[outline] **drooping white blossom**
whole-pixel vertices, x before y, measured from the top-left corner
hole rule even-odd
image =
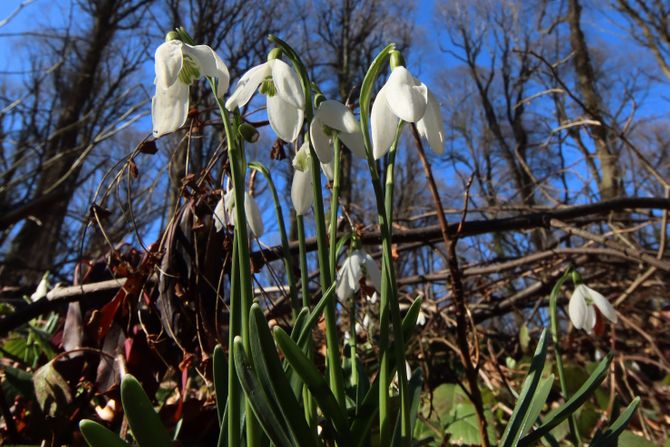
[[[304,215],[312,205],[314,198],[314,193],[312,184],[311,158],[309,148],[309,143],[306,141],[301,147],[292,161],[293,166],[295,170],[291,188],[291,200],[297,215]]]
[[[216,205],[213,215],[214,224],[217,232],[221,231],[225,227],[229,225],[234,225],[236,221],[234,208],[235,204],[234,190],[228,190]],[[245,192],[245,213],[248,226],[255,237],[260,238],[264,232],[264,227],[261,215],[260,210],[254,198],[247,192]]]
[[[192,46],[176,39],[165,42],[158,47],[155,53],[156,92],[152,100],[152,113],[153,133],[156,138],[179,129],[186,122],[189,106],[189,86],[203,76],[210,77],[216,79],[216,93],[221,99],[227,91],[229,84],[229,73],[225,64],[212,48],[206,45],[200,45]]]
[[[357,156],[361,158],[365,158],[365,151],[362,133],[358,122],[349,108],[337,101],[331,100],[326,100],[320,103],[310,124],[310,137],[312,141],[314,149],[321,163],[329,163],[333,160],[332,138],[338,138]]]
[[[277,135],[284,141],[291,142],[296,139],[302,126],[304,118],[304,106],[305,96],[297,74],[288,64],[279,59],[272,59],[264,63],[252,68],[244,74],[238,82],[235,90],[226,102],[225,107],[230,110],[246,105],[259,87],[261,92],[267,96],[267,112],[270,125]]]
[[[360,282],[363,277],[367,282],[379,292],[381,289],[381,273],[374,259],[362,249],[358,249],[353,251],[345,260],[337,275],[337,284],[336,293],[340,301],[344,301],[360,290]]]
[[[426,140],[433,151],[438,154],[444,153],[444,134],[443,121],[439,104],[434,96],[423,83],[418,80],[403,66],[397,66],[392,71],[387,81],[378,93],[372,107],[371,116],[371,133],[374,159],[378,159],[384,156],[390,148],[394,139],[399,120],[411,123],[416,123],[420,136]]]
[[[607,299],[601,294],[583,284],[576,285],[576,287],[569,301],[568,314],[575,328],[585,330],[588,334],[592,333],[596,325],[597,319],[595,307],[608,319],[613,323],[617,323],[617,315],[615,309]]]
[[[42,278],[37,287],[35,291],[31,294],[30,299],[33,302],[37,301],[46,297],[49,289],[48,273],[42,276]]]

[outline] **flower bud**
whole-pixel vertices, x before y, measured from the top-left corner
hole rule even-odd
[[[394,69],[401,66],[404,67],[405,65],[405,61],[402,55],[399,51],[395,50],[391,52],[390,59],[390,65],[392,69]]]
[[[259,139],[259,133],[257,129],[252,125],[246,122],[244,122],[239,125],[238,129],[238,133],[246,142],[251,143],[256,143]]]
[[[583,283],[582,277],[581,276],[578,271],[574,270],[572,272],[572,280],[574,284],[575,285],[579,285]]]
[[[166,34],[165,39],[166,42],[174,40],[180,40],[178,32],[174,31],[170,31]]]
[[[269,61],[280,58],[282,54],[282,52],[281,48],[274,48],[268,53],[267,60]]]

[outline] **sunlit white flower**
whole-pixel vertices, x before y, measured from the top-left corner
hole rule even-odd
[[[233,190],[228,190],[216,205],[213,215],[214,224],[217,232],[221,231],[225,227],[229,225],[234,225],[236,221],[234,209],[235,203]],[[255,237],[260,238],[264,232],[264,227],[259,208],[255,200],[249,193],[245,192],[245,213],[248,226]]]
[[[332,138],[337,136],[357,157],[365,158],[365,150],[360,126],[350,109],[340,102],[332,100],[326,100],[320,103],[310,124],[310,136],[316,153],[319,159],[323,163],[329,163],[333,159]]]
[[[392,71],[387,81],[378,93],[372,107],[371,116],[371,130],[374,159],[378,159],[384,156],[390,148],[394,139],[399,120],[411,123],[416,123],[418,132],[422,138],[426,139],[434,152],[440,154],[444,152],[444,135],[443,122],[439,104],[434,96],[423,83],[418,80],[403,66],[397,66]]]
[[[592,333],[597,321],[596,311],[594,305],[600,312],[603,315],[613,323],[617,323],[617,315],[615,309],[607,299],[600,293],[582,284],[578,284],[570,298],[568,310],[569,316],[575,328],[585,330],[588,334]]]
[[[421,326],[425,325],[427,321],[427,317],[425,313],[424,313],[422,309],[420,309],[418,314],[416,324],[420,326]]]
[[[352,252],[345,260],[337,275],[337,287],[336,292],[339,300],[343,301],[352,296],[360,289],[360,282],[363,277],[377,290],[381,290],[381,275],[378,266],[372,257],[364,251],[360,249]]]
[[[32,302],[34,302],[44,298],[47,296],[49,285],[48,278],[48,274],[45,274],[42,278],[37,287],[34,293],[31,294],[30,298]]]
[[[305,142],[297,153],[292,162],[295,171],[291,187],[291,199],[297,215],[304,215],[312,205],[314,198],[314,193],[312,184],[311,158],[309,148],[309,143]]]
[[[155,53],[156,92],[152,100],[152,111],[153,133],[156,138],[176,130],[183,126],[187,118],[189,102],[189,86],[203,76],[211,77],[217,80],[217,95],[222,98],[229,86],[229,73],[227,67],[215,51],[206,45],[191,46],[179,40],[169,40],[158,47]]]
[[[329,163],[320,163],[321,168],[326,177],[329,182],[332,182],[334,179],[334,164],[332,161]]]
[[[298,77],[294,70],[286,63],[278,59],[272,59],[247,71],[238,82],[235,90],[226,102],[225,107],[230,110],[246,105],[259,87],[261,93],[267,95],[267,112],[269,121],[273,130],[284,141],[291,142],[296,139],[302,126],[304,117],[304,93]]]

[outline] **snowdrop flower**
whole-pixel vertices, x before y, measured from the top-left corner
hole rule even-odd
[[[416,324],[420,326],[424,326],[425,325],[427,321],[427,317],[425,313],[424,313],[422,309],[420,309],[418,314]]]
[[[310,137],[312,141],[314,149],[319,159],[323,163],[330,163],[333,158],[333,151],[331,147],[332,138],[338,137],[357,157],[365,158],[365,150],[360,126],[350,109],[340,102],[332,100],[326,100],[320,103],[310,124]]]
[[[234,211],[235,202],[233,190],[228,190],[216,205],[213,215],[215,228],[217,232],[221,231],[226,225],[234,225],[236,221]],[[247,192],[245,192],[245,214],[249,228],[256,238],[260,238],[264,232],[264,227],[259,208],[254,198]]]
[[[381,274],[377,265],[371,256],[361,249],[353,251],[344,262],[337,275],[337,284],[336,293],[340,301],[344,301],[358,291],[360,287],[360,280],[365,277],[377,291],[381,290]]]
[[[608,319],[613,323],[617,323],[617,317],[615,309],[603,295],[596,291],[582,284],[578,284],[570,298],[568,312],[571,320],[576,329],[582,329],[591,334],[596,326],[597,316],[593,305]]]
[[[272,128],[281,139],[288,142],[294,141],[297,137],[302,126],[304,117],[304,107],[305,97],[298,77],[293,68],[283,61],[276,58],[277,53],[271,51],[270,60],[247,71],[238,82],[235,90],[226,102],[225,107],[230,110],[246,105],[259,87],[261,93],[267,95],[267,114]]]
[[[291,188],[291,199],[297,215],[304,215],[312,205],[314,198],[314,192],[312,186],[311,163],[311,158],[309,150],[309,142],[305,141],[292,161],[293,166],[295,170]]]
[[[217,95],[222,98],[229,86],[229,73],[227,67],[215,51],[206,45],[200,45],[192,46],[174,38],[165,42],[158,47],[155,53],[156,92],[152,100],[152,111],[153,133],[156,138],[179,129],[186,122],[189,104],[189,86],[203,76],[211,77],[217,80]]]
[[[388,151],[393,142],[398,124],[400,120],[411,123],[416,123],[418,131],[421,137],[427,140],[429,145],[434,152],[440,154],[444,152],[444,135],[442,115],[437,100],[424,84],[418,80],[402,65],[395,65],[387,81],[378,93],[372,107],[371,116],[371,126],[373,153],[375,160],[383,157]]]
[[[36,289],[34,293],[31,294],[30,299],[33,302],[37,301],[46,297],[48,292],[49,285],[48,278],[48,273],[43,275],[43,276]]]

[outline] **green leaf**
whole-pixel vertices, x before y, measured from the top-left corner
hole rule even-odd
[[[505,429],[500,445],[504,447],[516,446],[519,439],[521,437],[525,419],[533,399],[540,380],[546,357],[548,336],[545,328],[542,333],[530,365],[529,371],[525,379],[520,393],[514,408],[513,413]]]
[[[530,341],[530,337],[528,327],[526,323],[522,323],[519,333],[519,342],[523,351],[523,352],[527,352],[529,347]]]
[[[337,283],[335,281],[327,290],[312,311],[302,327],[298,338],[297,345],[301,347],[304,347],[307,340],[311,334],[312,328],[317,321],[318,321],[329,302],[334,298]]]
[[[70,387],[66,381],[54,367],[54,362],[50,361],[40,368],[34,373],[32,378],[34,386],[36,398],[40,407],[45,414],[54,417],[60,408],[72,402],[73,398]]]
[[[270,440],[275,444],[279,446],[292,446],[292,441],[284,429],[285,427],[280,415],[272,406],[262,386],[255,375],[253,368],[246,355],[241,337],[237,335],[233,342],[235,367],[239,381],[260,424]]]
[[[358,409],[358,410],[351,426],[351,431],[354,441],[353,445],[359,447],[363,445],[369,435],[374,419],[378,411],[379,377],[378,375],[371,385]],[[412,305],[403,319],[402,324],[403,339],[408,341],[416,325],[416,320],[418,316],[418,310],[421,304],[421,300],[417,299]],[[389,363],[393,366],[390,375],[395,371],[394,352],[391,345],[389,350],[390,356]],[[417,310],[414,312],[415,305]]]
[[[481,439],[476,411],[473,405],[469,403],[458,403],[454,409],[453,416],[454,420],[447,426],[446,431],[450,436],[449,440],[450,444],[463,445],[481,445]]]
[[[227,375],[227,360],[221,345],[217,344],[214,349],[212,358],[213,372],[213,378],[217,409],[217,414],[220,425],[222,423],[224,410],[227,399],[227,384],[228,380]]]
[[[136,378],[130,374],[126,374],[122,379],[121,388],[121,398],[124,410],[131,430],[137,442],[140,447],[151,447],[168,446],[172,444],[172,440],[154,408],[149,398]]]
[[[82,419],[79,423],[79,428],[85,440],[90,447],[131,447],[127,443],[120,439],[118,435],[102,425],[94,421],[87,419]]]
[[[625,430],[620,434],[618,441],[618,447],[655,447],[658,445],[654,443],[641,436],[637,435],[631,431]]]
[[[326,381],[311,361],[305,355],[290,337],[290,336],[278,326],[273,329],[274,338],[287,359],[306,384],[324,415],[334,426],[340,444],[345,445],[351,445],[351,436],[347,419],[343,410],[339,405],[328,385]]]
[[[555,377],[552,373],[549,377],[541,379],[525,417],[520,431],[522,435],[528,431],[532,427],[539,416],[546,402],[548,396],[551,391],[555,378]]]
[[[612,445],[616,445],[620,434],[622,433],[630,420],[633,416],[640,402],[640,398],[636,397],[619,416],[613,423],[604,430],[596,435],[591,443],[591,447],[604,447]]]
[[[276,403],[287,424],[295,445],[315,446],[316,442],[303,416],[303,412],[296,399],[278,356],[275,344],[263,312],[258,304],[254,303],[251,307],[249,323],[251,357],[256,370],[256,374],[267,395]]]
[[[531,445],[568,417],[577,410],[606,377],[608,369],[613,357],[613,353],[609,353],[599,364],[589,378],[575,394],[563,405],[558,410],[554,415],[543,423],[539,428],[520,440],[519,445]]]
[[[35,395],[34,387],[32,379],[33,374],[18,368],[7,365],[3,366],[4,378],[5,379],[2,383],[2,390],[6,399],[9,401],[14,401],[14,399],[17,395],[21,395],[28,399],[34,399]]]

